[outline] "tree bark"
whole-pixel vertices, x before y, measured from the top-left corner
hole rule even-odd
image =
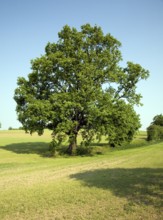
[[[70,143],[68,147],[67,152],[70,156],[71,155],[75,154],[75,153],[77,146],[77,134],[74,134],[70,139]]]

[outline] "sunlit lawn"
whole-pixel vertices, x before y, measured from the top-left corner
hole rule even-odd
[[[144,219],[163,219],[162,209],[163,169],[163,143],[153,144],[148,146],[145,140],[146,134],[140,133],[135,139],[130,148],[121,150],[108,150],[105,154],[86,157],[66,157],[50,158],[46,156],[48,145],[51,139],[50,132],[46,131],[44,136],[39,137],[36,135],[31,136],[21,131],[0,131],[0,219],[17,220],[21,219],[26,220],[34,219],[41,220],[47,219],[62,220],[78,219],[89,220],[126,219],[131,220]]]

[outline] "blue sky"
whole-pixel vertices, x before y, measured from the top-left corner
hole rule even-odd
[[[150,124],[155,115],[163,113],[163,0],[0,0],[0,101],[1,105],[0,112],[0,121],[2,125],[1,129],[8,129],[10,126],[15,128],[21,126],[17,120],[17,116],[15,110],[16,104],[13,99],[14,91],[17,86],[17,77],[22,76],[26,77],[30,71],[30,60],[44,54],[44,48],[48,42],[56,42],[58,38],[58,33],[65,24],[75,27],[79,29],[81,25],[88,23],[100,26],[105,34],[110,33],[122,43],[121,51],[123,58],[123,66],[128,61],[132,61],[140,64],[146,69],[150,70],[150,79],[140,82],[138,86],[138,90],[143,96],[142,100],[143,106],[135,109],[140,116],[143,130]]]

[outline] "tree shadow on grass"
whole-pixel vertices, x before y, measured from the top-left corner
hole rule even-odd
[[[72,178],[81,181],[84,186],[91,187],[95,187],[111,191],[115,196],[120,197],[125,197],[133,206],[134,204],[141,205],[152,206],[156,208],[161,208],[163,205],[162,200],[163,202],[163,169],[159,168],[158,169],[150,168],[137,168],[131,169],[117,168],[112,169],[99,169],[91,171],[88,171],[71,175],[70,178]]]
[[[1,149],[6,150],[19,154],[37,154],[43,157],[47,156],[47,154],[49,147],[49,143],[41,142],[27,142],[23,143],[15,143],[1,147],[0,148]]]
[[[43,142],[24,142],[20,143],[15,143],[4,146],[0,146],[0,149],[6,150],[19,154],[37,154],[43,157],[50,157],[52,156],[49,150],[49,143]],[[101,150],[105,145],[105,143],[99,143],[101,144],[97,144],[93,145],[96,146],[101,147]],[[64,150],[64,146],[62,146],[63,148]],[[66,149],[66,146],[65,147]]]

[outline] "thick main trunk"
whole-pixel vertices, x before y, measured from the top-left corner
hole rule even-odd
[[[70,138],[70,143],[68,147],[67,152],[70,156],[71,155],[75,154],[75,153],[77,146],[77,134],[74,134],[73,137]]]

